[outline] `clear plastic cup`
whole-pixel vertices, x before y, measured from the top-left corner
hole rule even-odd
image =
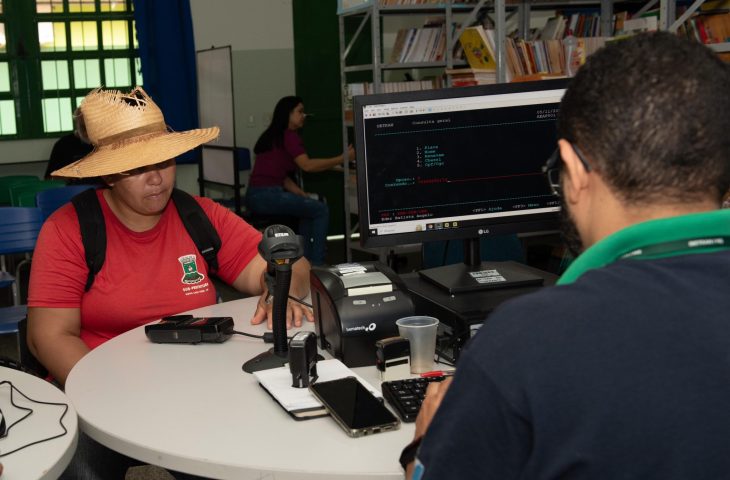
[[[399,330],[399,335],[408,339],[410,343],[411,373],[423,373],[433,370],[438,325],[440,321],[434,317],[424,316],[411,316],[399,319],[395,322]]]

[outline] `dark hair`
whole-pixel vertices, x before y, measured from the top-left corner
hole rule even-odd
[[[272,150],[276,147],[283,145],[283,141],[284,133],[288,127],[290,114],[298,105],[303,103],[302,99],[297,96],[285,96],[278,101],[275,107],[270,125],[267,128],[259,137],[254,147],[254,153],[258,154]]]
[[[719,201],[730,185],[730,67],[722,63],[710,49],[698,43],[664,32],[655,32],[613,42],[589,57],[570,84],[562,100],[558,121],[558,136],[578,145],[594,168],[625,203],[632,204],[649,201],[678,202],[705,200],[710,196]]]

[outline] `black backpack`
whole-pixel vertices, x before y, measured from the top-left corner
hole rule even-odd
[[[104,264],[106,253],[106,234],[104,218],[96,193],[96,189],[88,189],[74,196],[71,201],[76,210],[79,221],[82,240],[84,246],[86,263],[89,269],[85,291],[89,291],[97,274]],[[181,190],[174,188],[172,194],[172,200],[188,233],[206,262],[211,273],[216,273],[218,268],[217,253],[220,249],[221,243],[220,237],[202,208],[192,196]]]

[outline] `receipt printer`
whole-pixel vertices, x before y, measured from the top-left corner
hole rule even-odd
[[[315,322],[315,330],[320,342],[320,347],[339,359],[349,367],[375,365],[376,355],[375,341],[399,335],[395,320],[414,314],[413,304],[399,277],[388,267],[378,262],[361,262],[311,268],[311,292]]]

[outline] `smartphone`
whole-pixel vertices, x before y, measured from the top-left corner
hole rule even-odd
[[[317,382],[309,386],[310,391],[324,406],[335,420],[345,431],[350,437],[358,437],[375,433],[398,429],[401,421],[373,394],[353,376],[343,378],[330,381]]]

